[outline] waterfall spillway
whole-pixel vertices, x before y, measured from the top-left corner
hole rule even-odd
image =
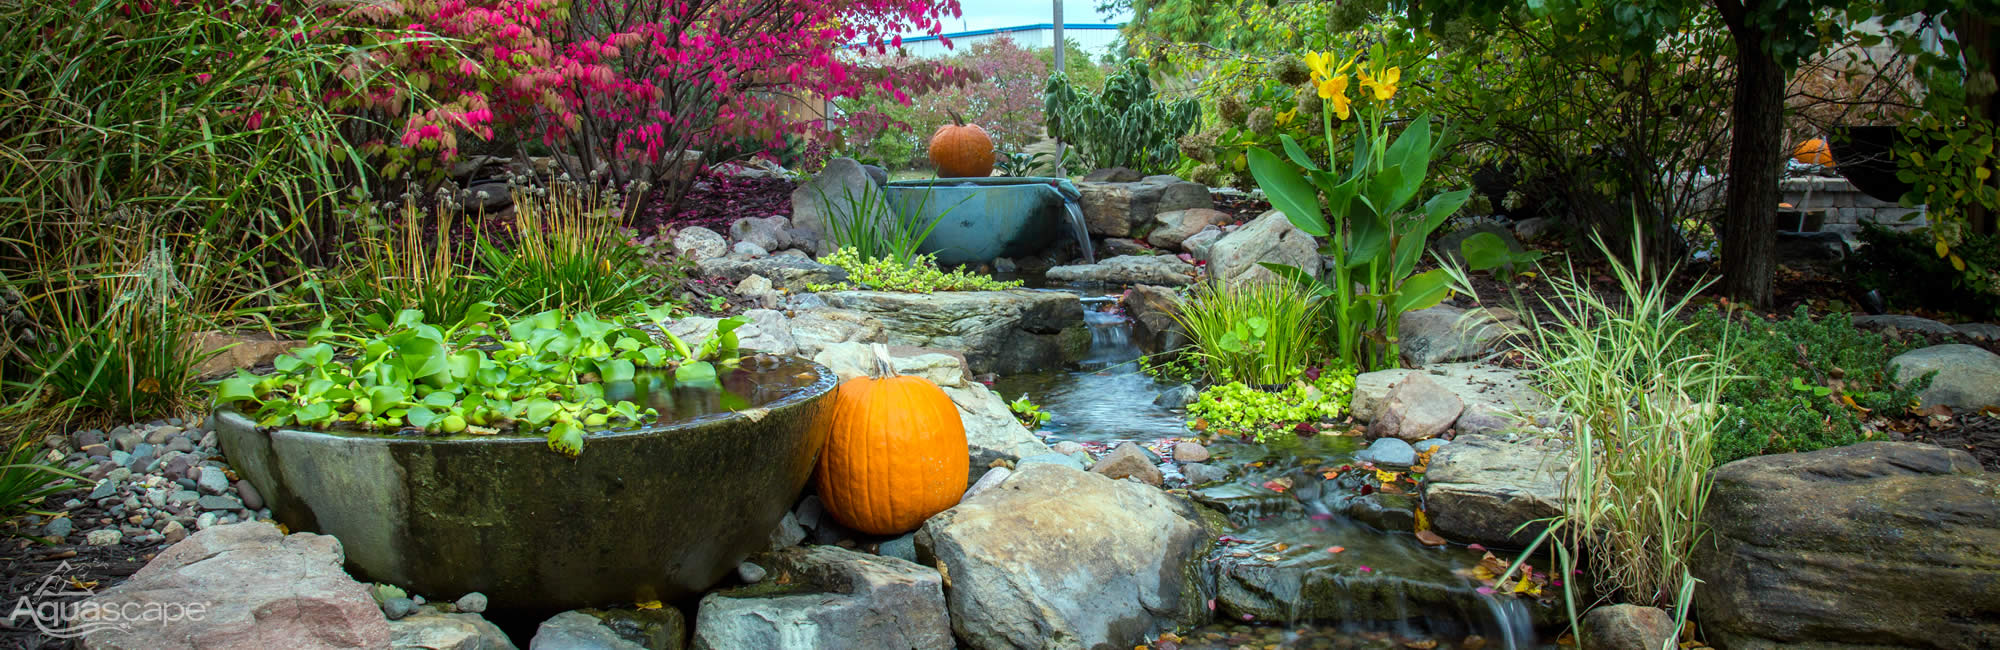
[[[1071,197],[1065,194],[1064,201],[1070,227],[1079,247],[1079,252],[1085,263],[1095,263],[1094,252],[1085,218],[1077,198]]]

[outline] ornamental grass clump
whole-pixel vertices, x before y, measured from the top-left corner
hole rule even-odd
[[[1290,382],[1315,363],[1321,351],[1319,325],[1324,302],[1299,283],[1281,277],[1240,283],[1202,283],[1194,288],[1189,299],[1181,301],[1171,315],[1185,328],[1194,344],[1193,355],[1206,365],[1208,378],[1220,382],[1237,381],[1255,384],[1276,385]]]

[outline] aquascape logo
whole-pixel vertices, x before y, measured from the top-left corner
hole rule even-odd
[[[96,582],[80,580],[76,569],[65,561],[40,581],[32,592],[18,597],[8,617],[10,625],[22,628],[24,618],[30,620],[39,632],[51,638],[64,639],[78,638],[101,631],[129,629],[147,625],[163,626],[184,621],[202,621],[208,613],[209,602],[94,602],[86,600],[95,594]]]

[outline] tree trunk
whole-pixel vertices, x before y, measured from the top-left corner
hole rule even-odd
[[[1968,60],[1968,74],[1993,73],[2000,57],[2000,39],[1994,39],[1993,20],[1972,11],[1960,11],[1952,27]],[[2000,103],[1993,92],[1970,94],[1967,98],[1969,114],[1994,123],[2000,123]],[[1975,200],[1967,200],[1966,205],[1967,220],[1972,232],[1986,234],[1996,232],[1996,221],[1994,212]],[[2000,173],[1986,180],[1989,185],[2000,188]]]
[[[1722,247],[1723,289],[1734,300],[1760,308],[1769,307],[1773,300],[1772,282],[1775,271],[1775,224],[1780,195],[1778,182],[1783,166],[1783,115],[1787,72],[1777,59],[1766,50],[1763,28],[1740,21],[1729,21],[1736,46],[1738,74],[1732,102],[1732,126]]]

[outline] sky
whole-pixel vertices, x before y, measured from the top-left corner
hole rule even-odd
[[[960,0],[963,16],[957,19],[947,19],[945,29],[947,33],[1053,22],[1053,0]],[[1065,23],[1122,23],[1129,19],[1129,9],[1108,17],[1095,11],[1099,0],[1065,0],[1064,5]]]

